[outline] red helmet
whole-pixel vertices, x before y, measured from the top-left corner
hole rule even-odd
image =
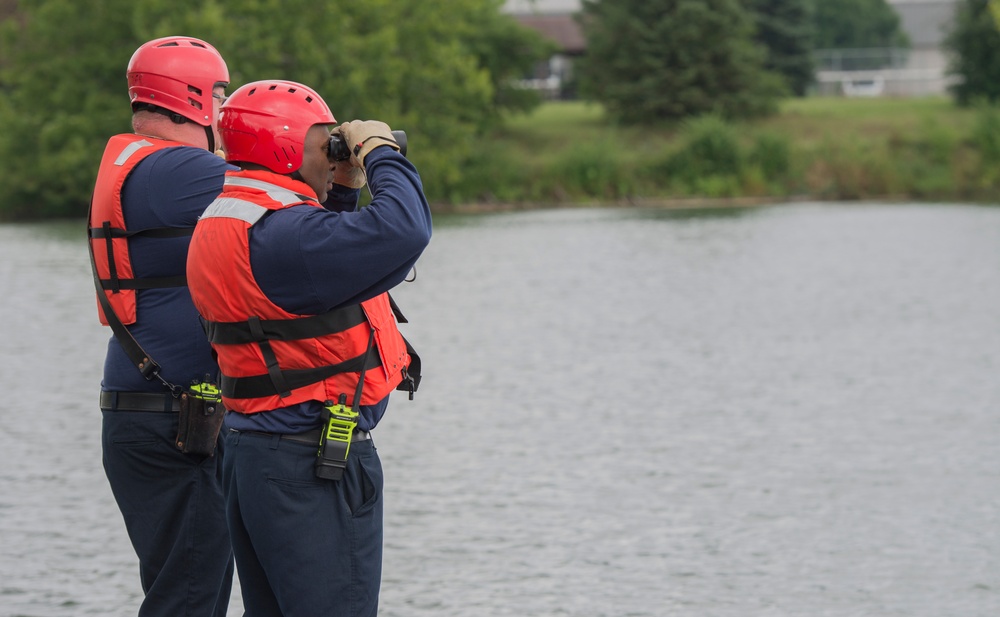
[[[139,47],[132,56],[127,69],[127,78],[133,109],[140,103],[152,104],[178,114],[202,126],[212,126],[212,96],[215,87],[228,85],[230,79],[227,65],[217,50],[209,44],[196,38],[180,36],[171,36],[150,41]]]
[[[289,174],[301,168],[306,134],[313,125],[337,124],[328,106],[314,90],[299,83],[281,80],[266,80],[249,83],[236,90],[223,105],[220,112],[219,131],[228,162],[246,162],[261,165],[278,174]]]

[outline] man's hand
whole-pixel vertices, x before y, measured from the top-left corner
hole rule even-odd
[[[351,165],[349,161],[340,161],[335,164],[333,172],[333,183],[339,185],[355,189],[361,189],[366,183],[366,176],[363,168]]]
[[[334,129],[334,132],[339,132],[352,154],[350,160],[351,165],[360,168],[364,168],[364,159],[370,151],[380,146],[387,145],[397,150],[401,149],[392,136],[390,127],[384,122],[355,120],[343,123]]]

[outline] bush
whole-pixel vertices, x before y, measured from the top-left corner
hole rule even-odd
[[[701,117],[686,123],[683,135],[684,139],[681,149],[667,157],[664,169],[672,182],[680,183],[685,188],[699,192],[698,186],[717,187],[725,183],[718,178],[738,178],[745,165],[739,142],[734,128],[719,117],[712,115]]]
[[[874,147],[870,144],[856,142],[850,143],[826,141],[813,156],[813,162],[807,175],[808,190],[812,194],[826,199],[855,200],[873,196],[883,196],[895,194],[900,189],[885,148]]]
[[[762,174],[764,179],[768,181],[774,181],[783,179],[790,173],[792,156],[790,143],[787,137],[771,133],[761,133],[755,140],[747,157],[750,164],[758,168]]]
[[[630,185],[630,175],[625,169],[621,152],[616,150],[612,145],[600,142],[595,142],[568,152],[553,165],[547,174],[567,195],[594,198],[605,198],[612,199],[628,194]]]
[[[977,148],[981,155],[983,163],[993,165],[1000,163],[1000,108],[981,101],[977,104],[976,119],[971,137],[972,144]]]
[[[529,188],[534,181],[532,173],[515,148],[507,144],[496,144],[492,147],[476,149],[467,161],[462,170],[460,183],[456,184],[449,200],[453,205],[463,201],[472,201],[484,203],[509,202],[522,201],[531,192]]]

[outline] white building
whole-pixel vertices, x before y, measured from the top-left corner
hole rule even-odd
[[[850,96],[919,96],[944,94],[954,78],[947,75],[949,59],[942,45],[953,22],[959,0],[886,0],[900,16],[901,28],[909,36],[910,49],[842,50],[822,50],[818,52],[817,89],[820,94],[842,94]]]

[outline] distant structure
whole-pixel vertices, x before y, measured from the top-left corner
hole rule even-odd
[[[816,94],[854,96],[921,96],[945,94],[954,80],[947,72],[949,58],[943,47],[943,42],[954,20],[960,0],[886,0],[899,15],[902,29],[912,43],[910,49],[833,49],[817,51]],[[524,85],[540,90],[547,98],[570,98],[574,97],[572,62],[586,51],[586,41],[573,15],[581,10],[580,0],[506,0],[503,10],[523,25],[535,30],[557,44],[559,51],[545,62],[539,64],[531,78],[524,80]]]
[[[553,99],[575,98],[572,64],[574,59],[582,55],[586,47],[586,42],[580,27],[572,16],[580,10],[580,0],[506,0],[503,11],[510,14],[522,25],[536,31],[557,45],[558,51],[547,60],[535,66],[533,76],[522,81],[523,85],[540,91],[546,98]]]
[[[818,95],[870,96],[923,96],[944,94],[955,79],[947,74],[949,58],[942,45],[954,20],[960,0],[886,0],[900,16],[902,30],[907,34],[911,45],[910,49],[830,49],[816,51],[817,65],[816,82]]]

